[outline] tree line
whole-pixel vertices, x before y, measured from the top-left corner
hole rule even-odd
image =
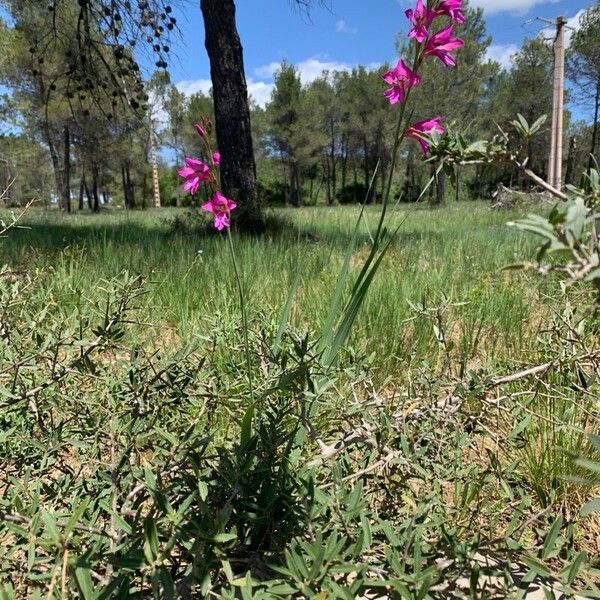
[[[73,199],[98,211],[103,197],[120,200],[127,208],[149,205],[152,195],[152,140],[155,135],[163,157],[159,170],[160,190],[163,204],[182,204],[186,200],[177,190],[176,164],[189,155],[203,157],[192,127],[201,114],[212,117],[224,159],[224,176],[241,195],[258,186],[254,199],[245,198],[251,215],[258,201],[295,205],[322,203],[376,202],[382,197],[391,154],[390,112],[382,93],[381,75],[389,64],[373,70],[361,66],[344,72],[328,72],[304,85],[296,67],[284,61],[276,74],[271,99],[264,107],[248,104],[248,122],[241,120],[243,132],[223,131],[223,122],[230,128],[236,95],[245,88],[243,64],[215,65],[213,47],[223,43],[207,25],[207,45],[215,82],[229,81],[231,89],[216,84],[210,95],[200,93],[187,97],[169,79],[163,56],[168,49],[163,37],[171,12],[164,3],[151,9],[138,1],[139,18],[150,19],[153,34],[140,41],[135,29],[114,26],[132,18],[122,4],[121,14],[105,10],[105,18],[82,22],[81,1],[65,0],[48,5],[20,0],[1,0],[12,21],[0,26],[0,82],[11,89],[0,104],[0,112],[14,132],[0,132],[0,171],[5,184],[14,179],[9,201],[19,203],[32,196],[57,200],[62,210],[70,211]],[[467,20],[456,31],[465,41],[453,73],[432,62],[423,84],[415,89],[415,120],[442,113],[446,129],[467,132],[470,137],[491,137],[520,113],[530,122],[550,112],[552,93],[552,46],[539,38],[527,40],[507,67],[487,58],[491,42],[481,10],[466,6]],[[600,98],[600,6],[589,7],[572,39],[569,60],[570,94],[585,122],[567,115],[566,181],[571,183],[592,164],[597,153]],[[423,163],[416,143],[402,154],[394,183],[395,197],[411,202],[425,194],[436,204],[451,198],[475,198],[488,196],[500,183],[525,188],[530,185],[509,170],[498,167],[463,167],[451,187],[441,172],[424,192],[437,166]],[[549,150],[548,132],[529,143],[527,154],[531,168],[544,176]],[[135,44],[144,43],[159,55],[156,72],[145,82],[135,58]],[[251,159],[228,168],[223,149],[236,142],[252,152]],[[205,19],[222,19],[235,30],[235,11],[217,11],[212,1],[201,3]],[[94,53],[82,53],[79,31],[87,28],[86,35],[98,44]],[[48,13],[52,14],[53,30],[48,33]],[[231,42],[241,57],[238,37]],[[126,30],[129,45],[123,42],[121,29]],[[398,41],[400,56],[408,50]],[[251,132],[250,142],[239,142]]]

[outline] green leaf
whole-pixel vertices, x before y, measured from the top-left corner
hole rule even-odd
[[[241,426],[240,437],[240,446],[246,446],[250,442],[252,435],[252,426],[254,415],[254,406],[252,405],[248,407],[248,408],[242,420]]]
[[[596,498],[589,501],[581,508],[580,513],[581,516],[584,517],[590,516],[592,514],[600,511],[600,498]]]
[[[570,586],[574,582],[581,569],[587,561],[587,556],[585,552],[580,552],[574,560],[568,567],[566,570],[566,576],[567,582]]]
[[[144,552],[148,563],[153,563],[159,555],[159,545],[158,534],[155,521],[151,515],[148,515],[145,520],[144,527],[145,531]]]
[[[95,596],[93,589],[93,585],[89,569],[81,567],[75,568],[75,578],[80,592],[84,600],[92,600]]]
[[[555,548],[556,541],[559,535],[563,525],[563,520],[562,516],[558,516],[552,525],[545,538],[544,543],[542,550],[542,558],[546,559],[552,554]]]
[[[51,537],[52,541],[58,546],[62,545],[61,544],[61,535],[57,527],[56,522],[50,514],[46,512],[42,512],[41,516],[43,521],[46,524],[46,528]]]
[[[237,534],[233,532],[228,533],[220,533],[215,535],[211,540],[216,543],[221,544],[237,540]]]
[[[279,348],[283,335],[288,324],[294,297],[295,297],[300,280],[300,269],[296,268],[291,286],[289,288],[286,300],[280,316],[277,330],[275,338],[271,347],[271,354],[275,354]]]
[[[550,570],[541,562],[530,557],[524,557],[523,561],[528,568],[534,573],[538,576],[547,577],[551,575]]]

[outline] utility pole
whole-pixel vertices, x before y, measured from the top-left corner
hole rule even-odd
[[[553,99],[550,155],[548,167],[548,183],[558,189],[562,189],[562,172],[563,138],[564,98],[565,63],[565,50],[564,29],[567,23],[564,17],[561,16],[556,19],[556,37],[554,43],[554,64],[553,87]]]

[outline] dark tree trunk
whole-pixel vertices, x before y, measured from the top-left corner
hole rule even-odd
[[[124,198],[125,207],[128,209],[133,209],[135,206],[135,197],[134,184],[131,178],[130,168],[128,164],[123,163],[121,167],[122,183]]]
[[[264,228],[264,221],[256,193],[256,170],[252,142],[249,105],[243,60],[243,51],[236,25],[234,0],[200,0],[205,28],[205,45],[210,60],[218,146],[223,158],[221,164],[221,180],[224,193],[237,199],[240,203],[235,215],[235,219],[241,229],[250,232],[262,232]]]
[[[142,180],[142,196],[141,205],[142,211],[146,209],[147,182],[147,177],[144,173]],[[178,192],[177,194],[177,198],[176,203],[178,207],[181,206],[181,198]]]
[[[63,129],[64,150],[63,165],[63,177],[62,206],[62,210],[69,213],[71,212],[71,202],[70,179],[70,131],[68,125],[65,125]]]
[[[290,201],[293,206],[298,207],[300,206],[301,200],[299,174],[299,170],[298,165],[294,164],[290,164]]]
[[[61,158],[59,150],[60,146],[60,131],[53,131],[48,120],[46,118],[43,122],[44,133],[50,154],[53,170],[59,209],[63,210],[70,205],[70,196],[68,203],[65,193],[68,188],[68,183],[65,187],[65,169],[64,156]],[[45,94],[43,83],[41,80],[37,82],[40,95],[44,96]],[[65,129],[68,133],[68,128],[65,124]],[[68,144],[68,149],[70,153],[70,145]]]
[[[600,107],[600,77],[597,83],[595,101],[595,108],[593,125],[591,145],[590,154],[588,164],[588,173],[594,168],[595,162],[595,155],[598,136],[599,117]]]
[[[84,178],[84,186],[88,204],[89,209],[93,211],[93,201],[91,192],[86,180]]]
[[[577,145],[575,136],[570,137],[569,147],[566,167],[565,180],[565,184],[570,185],[574,183],[574,172],[576,155]]]
[[[331,121],[330,126],[331,145],[330,150],[331,169],[330,173],[331,181],[331,186],[332,190],[331,197],[332,201],[330,203],[332,204],[336,194],[337,180],[336,160],[335,151],[335,125],[333,121]]]
[[[99,212],[100,208],[98,186],[98,169],[96,165],[93,165],[92,170],[92,185],[93,207],[93,212]]]
[[[326,201],[328,205],[332,205],[334,202],[334,196],[332,192],[331,185],[330,165],[327,157],[323,161],[323,177],[325,185],[326,195]]]
[[[440,206],[444,205],[445,201],[445,196],[446,178],[445,174],[442,169],[437,175],[435,183],[435,198],[433,202],[436,206]]]
[[[342,143],[342,148],[341,171],[341,184],[342,190],[346,186],[347,170],[348,150],[344,143]]]
[[[368,187],[370,182],[369,163],[369,157],[367,141],[365,136],[363,139],[363,169],[365,184],[365,189],[367,192],[366,203],[370,203],[373,198],[373,194],[368,192]]]
[[[125,165],[121,163],[121,178],[123,194],[124,204],[126,209],[129,209],[129,201],[127,183],[125,171]]]
[[[455,187],[455,200],[457,203],[460,199],[461,193],[461,173],[460,166],[456,165],[456,171],[455,178],[456,176]]]
[[[79,192],[78,201],[78,209],[79,211],[83,210],[84,206],[84,190],[85,186],[84,182],[84,178],[83,173],[80,180]]]

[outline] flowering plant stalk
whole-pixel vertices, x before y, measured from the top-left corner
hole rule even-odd
[[[231,212],[237,207],[237,203],[233,200],[226,198],[222,192],[220,172],[221,153],[217,150],[213,150],[211,143],[212,123],[206,117],[194,126],[202,142],[206,153],[210,158],[210,164],[194,157],[185,157],[186,166],[179,169],[178,174],[185,180],[181,187],[193,196],[197,194],[202,184],[206,185],[212,193],[212,198],[201,205],[201,210],[214,214],[214,227],[220,232],[227,229],[227,240],[235,275],[239,298],[244,342],[247,374],[252,411],[254,404],[254,390],[252,374],[252,364],[248,333],[248,322],[244,288],[236,257],[233,241],[230,229],[231,223]]]
[[[390,87],[383,92],[391,105],[400,105],[396,122],[389,174],[376,234],[370,237],[372,241],[371,250],[352,288],[351,294],[334,329],[333,325],[349,272],[350,263],[358,240],[358,226],[363,216],[364,206],[360,214],[338,278],[334,295],[329,311],[320,344],[323,351],[323,362],[326,367],[332,365],[349,335],[356,317],[376,273],[398,230],[386,239],[385,222],[399,149],[405,138],[412,138],[418,141],[425,156],[429,154],[430,135],[444,133],[440,116],[410,124],[413,112],[408,110],[408,102],[413,88],[421,83],[422,79],[418,72],[422,64],[430,56],[435,56],[448,68],[454,67],[456,61],[452,53],[464,45],[462,40],[452,36],[452,24],[435,33],[431,25],[446,17],[457,23],[465,22],[461,8],[462,0],[428,0],[426,6],[422,0],[418,0],[415,9],[408,9],[405,14],[412,26],[408,37],[414,40],[414,59],[410,67],[401,59],[394,68],[383,74],[383,79]],[[369,186],[368,197],[371,190]]]
[[[382,78],[390,87],[383,92],[391,105],[400,105],[396,123],[390,169],[381,213],[376,233],[372,240],[372,248],[354,284],[348,301],[336,323],[336,318],[349,273],[350,262],[357,240],[358,227],[363,215],[362,211],[355,228],[354,234],[344,260],[320,341],[321,362],[326,368],[332,366],[349,335],[353,324],[375,275],[395,235],[386,238],[384,225],[399,149],[405,138],[415,139],[420,145],[424,155],[429,155],[430,135],[444,133],[441,115],[411,124],[412,114],[407,108],[412,89],[421,83],[421,76],[417,73],[424,61],[436,56],[447,68],[455,67],[456,61],[453,52],[463,46],[463,40],[453,36],[453,22],[463,23],[465,19],[461,9],[461,0],[418,0],[415,9],[408,9],[405,14],[411,25],[409,38],[414,41],[414,58],[410,67],[401,59],[395,68],[385,73]],[[211,165],[192,157],[186,158],[186,165],[178,172],[184,179],[183,188],[194,195],[203,183],[214,192],[211,200],[202,204],[201,209],[214,214],[214,227],[220,231],[227,229],[228,242],[234,267],[240,299],[250,392],[253,400],[253,389],[246,309],[243,289],[230,230],[230,214],[237,207],[234,201],[226,198],[221,192],[219,168],[220,156],[218,152],[213,152],[209,142],[211,127],[209,120],[204,120],[195,127],[203,142]],[[242,440],[248,439],[253,415],[254,401],[242,424]],[[308,430],[315,405],[303,412]],[[431,26],[443,19],[450,19],[450,24],[435,30]]]

